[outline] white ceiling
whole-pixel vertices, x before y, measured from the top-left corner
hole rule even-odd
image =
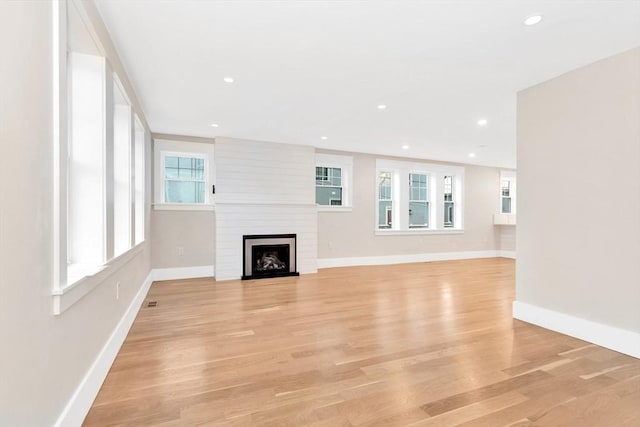
[[[515,167],[516,92],[580,66],[640,45],[640,0],[556,0],[548,1],[492,0],[390,1],[332,1],[96,0],[139,97],[152,132],[207,137],[224,136],[316,146],[324,148],[508,167]],[[521,22],[532,14],[543,14],[543,22],[529,28]],[[480,117],[489,121],[483,128],[476,124]],[[222,81],[227,75],[236,79],[232,85]],[[387,104],[386,110],[377,109],[378,104]]]

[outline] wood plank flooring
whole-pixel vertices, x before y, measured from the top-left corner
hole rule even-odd
[[[211,279],[158,282],[152,286],[146,301],[157,301],[157,308],[142,308],[85,422],[85,426],[394,426],[640,426],[640,360],[515,320],[511,316],[511,304],[514,298],[514,261],[497,258],[384,266],[325,269],[316,274],[293,278],[216,282]]]

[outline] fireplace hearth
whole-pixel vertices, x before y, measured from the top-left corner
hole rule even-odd
[[[242,279],[247,280],[274,277],[293,276],[300,276],[296,269],[296,234],[279,234],[277,235],[247,235],[243,236],[243,274]]]

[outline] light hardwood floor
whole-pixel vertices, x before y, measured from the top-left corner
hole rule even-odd
[[[171,426],[219,425],[224,426],[359,426],[363,425],[414,426],[640,426],[640,360],[512,319],[510,306],[514,298],[514,261],[498,258],[385,266],[324,269],[317,274],[292,278],[221,282],[205,279],[153,283],[146,301],[158,301],[155,308],[143,306],[87,418],[85,426],[142,425]]]

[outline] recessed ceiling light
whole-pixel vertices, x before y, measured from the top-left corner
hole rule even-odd
[[[475,157],[477,155],[474,153],[469,153],[468,157],[469,156],[471,158]]]
[[[540,15],[533,15],[527,18],[523,21],[524,25],[529,26],[535,25],[542,21],[542,16]]]
[[[224,80],[224,82],[228,83],[232,83],[234,82],[234,78],[230,77],[226,77],[222,80]]]
[[[401,148],[404,150],[408,150],[410,147],[409,145],[405,144],[404,146],[403,144]]]
[[[387,108],[387,105],[383,104],[381,104],[377,106],[378,109],[383,110]]]
[[[477,124],[480,126],[485,126],[488,122],[488,120],[486,119],[481,119],[477,121]]]
[[[327,136],[321,136],[320,139],[325,140],[329,139],[328,138]]]
[[[215,123],[213,123],[212,122],[211,127],[217,128],[219,125]]]

